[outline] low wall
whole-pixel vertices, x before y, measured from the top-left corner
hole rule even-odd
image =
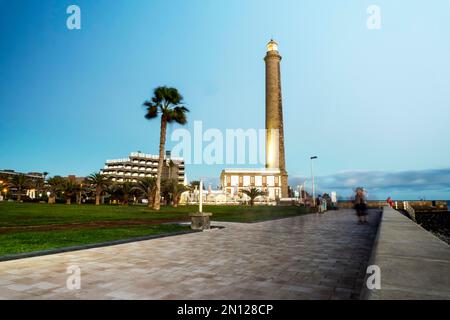
[[[380,267],[381,273],[381,289],[369,290],[364,283],[361,299],[377,300],[396,299],[450,299],[450,279],[449,275],[450,269],[450,246],[433,235],[411,220],[390,207],[384,206],[383,212],[369,265],[376,265]]]
[[[414,210],[421,212],[447,212],[448,210],[447,201],[418,201],[414,200],[412,201],[406,201]],[[375,200],[368,200],[368,206],[374,208],[378,208],[387,205],[387,201]],[[354,206],[353,201],[338,201],[338,207],[343,208],[351,208]],[[394,202],[398,207],[398,209],[404,209],[405,200],[394,200]]]
[[[387,204],[386,201],[368,201],[367,204],[370,208],[379,208],[384,206]],[[339,201],[338,203],[338,207],[341,208],[346,209],[355,207],[353,201]]]

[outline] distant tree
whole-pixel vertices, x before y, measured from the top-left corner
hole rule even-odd
[[[49,178],[45,186],[45,191],[49,192],[48,201],[49,204],[53,204],[56,203],[56,199],[58,192],[60,192],[64,183],[65,183],[65,179],[59,176],[54,176],[56,177]]]
[[[172,178],[171,174],[172,176],[172,170],[175,165],[175,163],[170,159],[166,159],[163,164],[163,167],[165,164],[166,168],[167,166],[168,172],[166,179],[170,179]],[[165,177],[162,177],[162,181],[164,178]]]
[[[130,197],[130,195],[132,195],[134,191],[135,183],[128,181],[127,181],[120,184],[120,188],[122,196],[122,204],[127,205],[128,205]]]
[[[119,183],[112,183],[105,186],[102,191],[102,195],[106,198],[108,199],[109,204],[111,204],[115,201],[117,201],[119,200],[121,196],[120,185]]]
[[[149,207],[153,207],[153,203],[155,200],[156,187],[157,179],[152,177],[146,177],[138,180],[134,187],[131,189],[137,191],[143,196],[147,199]]]
[[[243,190],[242,192],[247,195],[250,199],[250,205],[253,206],[254,206],[254,202],[256,198],[260,196],[265,196],[263,195],[267,194],[259,189],[255,188],[251,188],[247,190]]]
[[[18,175],[14,175],[11,179],[11,186],[16,189],[17,195],[17,201],[20,202],[21,202],[22,194],[23,190],[25,190],[30,184],[30,180],[26,175],[22,174],[16,174]]]
[[[95,205],[100,205],[102,195],[107,187],[107,186],[111,184],[111,180],[106,177],[107,176],[100,174],[102,173],[92,173],[87,179],[88,183],[95,189],[96,200]]]
[[[196,187],[198,191],[200,186],[200,181],[196,180],[193,181],[192,180],[189,186],[189,187],[192,191],[196,189]]]
[[[160,116],[160,134],[159,155],[159,159],[157,171],[156,188],[153,208],[156,210],[160,210],[161,179],[164,161],[167,124],[175,122],[182,125],[186,124],[187,120],[186,114],[190,111],[183,105],[183,98],[177,89],[163,86],[164,87],[158,87],[154,90],[154,94],[151,100],[145,101],[143,105],[145,106],[147,111],[145,117],[145,118],[150,120]]]
[[[33,179],[29,179],[29,183],[28,187],[31,189],[35,189],[38,194],[42,193],[43,189],[44,189],[45,183],[44,179],[40,178],[31,178]]]
[[[80,190],[81,189],[81,185],[75,181],[71,179],[64,179],[64,181],[61,186],[61,190],[64,196],[67,205],[71,205],[71,201],[73,196],[77,194]]]
[[[176,208],[178,205],[181,195],[184,191],[188,190],[188,188],[182,184],[180,184],[176,179],[173,179],[165,181],[164,186],[165,196],[168,200],[171,199],[173,207]]]

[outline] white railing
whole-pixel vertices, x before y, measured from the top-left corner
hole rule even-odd
[[[416,221],[415,212],[414,208],[412,207],[408,201],[404,201],[403,204],[404,209],[410,216],[414,221]]]

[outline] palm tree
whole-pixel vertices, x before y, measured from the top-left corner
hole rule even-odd
[[[102,189],[104,190],[102,190],[104,198],[108,198],[108,203],[111,204],[120,197],[120,185],[117,183],[111,183],[113,184],[109,184]]]
[[[254,204],[254,200],[258,197],[267,194],[259,189],[255,188],[251,188],[247,190],[243,190],[242,192],[248,196],[249,198],[250,196],[250,205],[253,206]]]
[[[189,187],[191,190],[195,190],[197,187],[197,191],[199,189],[200,185],[200,181],[198,180],[194,180],[193,182],[192,180],[189,186]]]
[[[173,169],[175,166],[175,164],[171,158],[168,162],[167,160],[168,172],[168,180],[173,179],[172,175],[173,173]]]
[[[156,118],[161,115],[160,132],[159,159],[157,173],[155,199],[153,208],[156,210],[160,209],[161,178],[163,167],[165,148],[167,123],[177,123],[184,125],[187,121],[186,113],[190,111],[183,105],[183,98],[176,88],[162,87],[157,87],[154,91],[154,96],[149,100],[145,101],[143,105],[145,106],[147,111],[145,117],[148,120]]]
[[[138,180],[134,187],[132,189],[133,191],[136,190],[140,192],[148,201],[148,206],[152,208],[152,205],[155,200],[156,187],[157,179],[153,177],[146,177]]]
[[[168,195],[171,196],[172,200],[173,207],[176,208],[178,205],[181,195],[184,191],[188,190],[188,188],[182,184],[181,184],[175,179],[170,179],[172,180],[168,180],[165,184],[165,190]]]
[[[81,204],[82,203],[83,195],[87,195],[88,194],[90,190],[89,185],[86,178],[84,178],[80,185],[80,187],[76,195],[76,202],[77,204]]]
[[[128,205],[130,196],[133,193],[135,185],[134,183],[129,181],[125,181],[120,185],[120,189],[122,194],[123,199],[122,204],[127,205]]]
[[[28,185],[31,189],[35,189],[35,190],[38,195],[42,193],[42,191],[44,188],[45,183],[44,179],[40,178],[34,178],[29,180],[29,185]]]
[[[66,200],[66,204],[69,205],[71,204],[71,200],[73,196],[77,194],[80,191],[81,187],[78,183],[70,179],[64,179],[64,180],[61,186],[60,185],[61,190],[63,193]]]
[[[26,175],[22,174],[16,174],[11,180],[11,185],[16,189],[17,195],[17,201],[20,202],[21,202],[22,192],[29,184],[29,179]]]
[[[100,173],[94,173],[90,175],[89,175],[87,179],[88,183],[89,183],[95,188],[96,200],[96,205],[100,205],[101,196],[108,185],[110,185],[111,181],[105,176]]]
[[[64,178],[63,178],[59,176],[58,176],[53,177],[48,179],[45,187],[48,192],[50,193],[48,198],[48,202],[49,204],[53,204],[56,202],[56,198],[57,194],[61,189],[61,188],[64,183]]]

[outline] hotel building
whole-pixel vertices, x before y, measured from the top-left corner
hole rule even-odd
[[[159,156],[141,153],[142,152],[135,152],[130,154],[127,158],[111,160],[107,160],[104,167],[101,171],[102,174],[112,179],[112,181],[121,182],[129,181],[132,182],[136,182],[139,178],[148,177],[156,177],[158,164]],[[164,161],[162,175],[162,179],[176,179],[180,184],[185,184],[185,164],[182,158],[171,157],[170,152],[166,152],[166,155]]]

